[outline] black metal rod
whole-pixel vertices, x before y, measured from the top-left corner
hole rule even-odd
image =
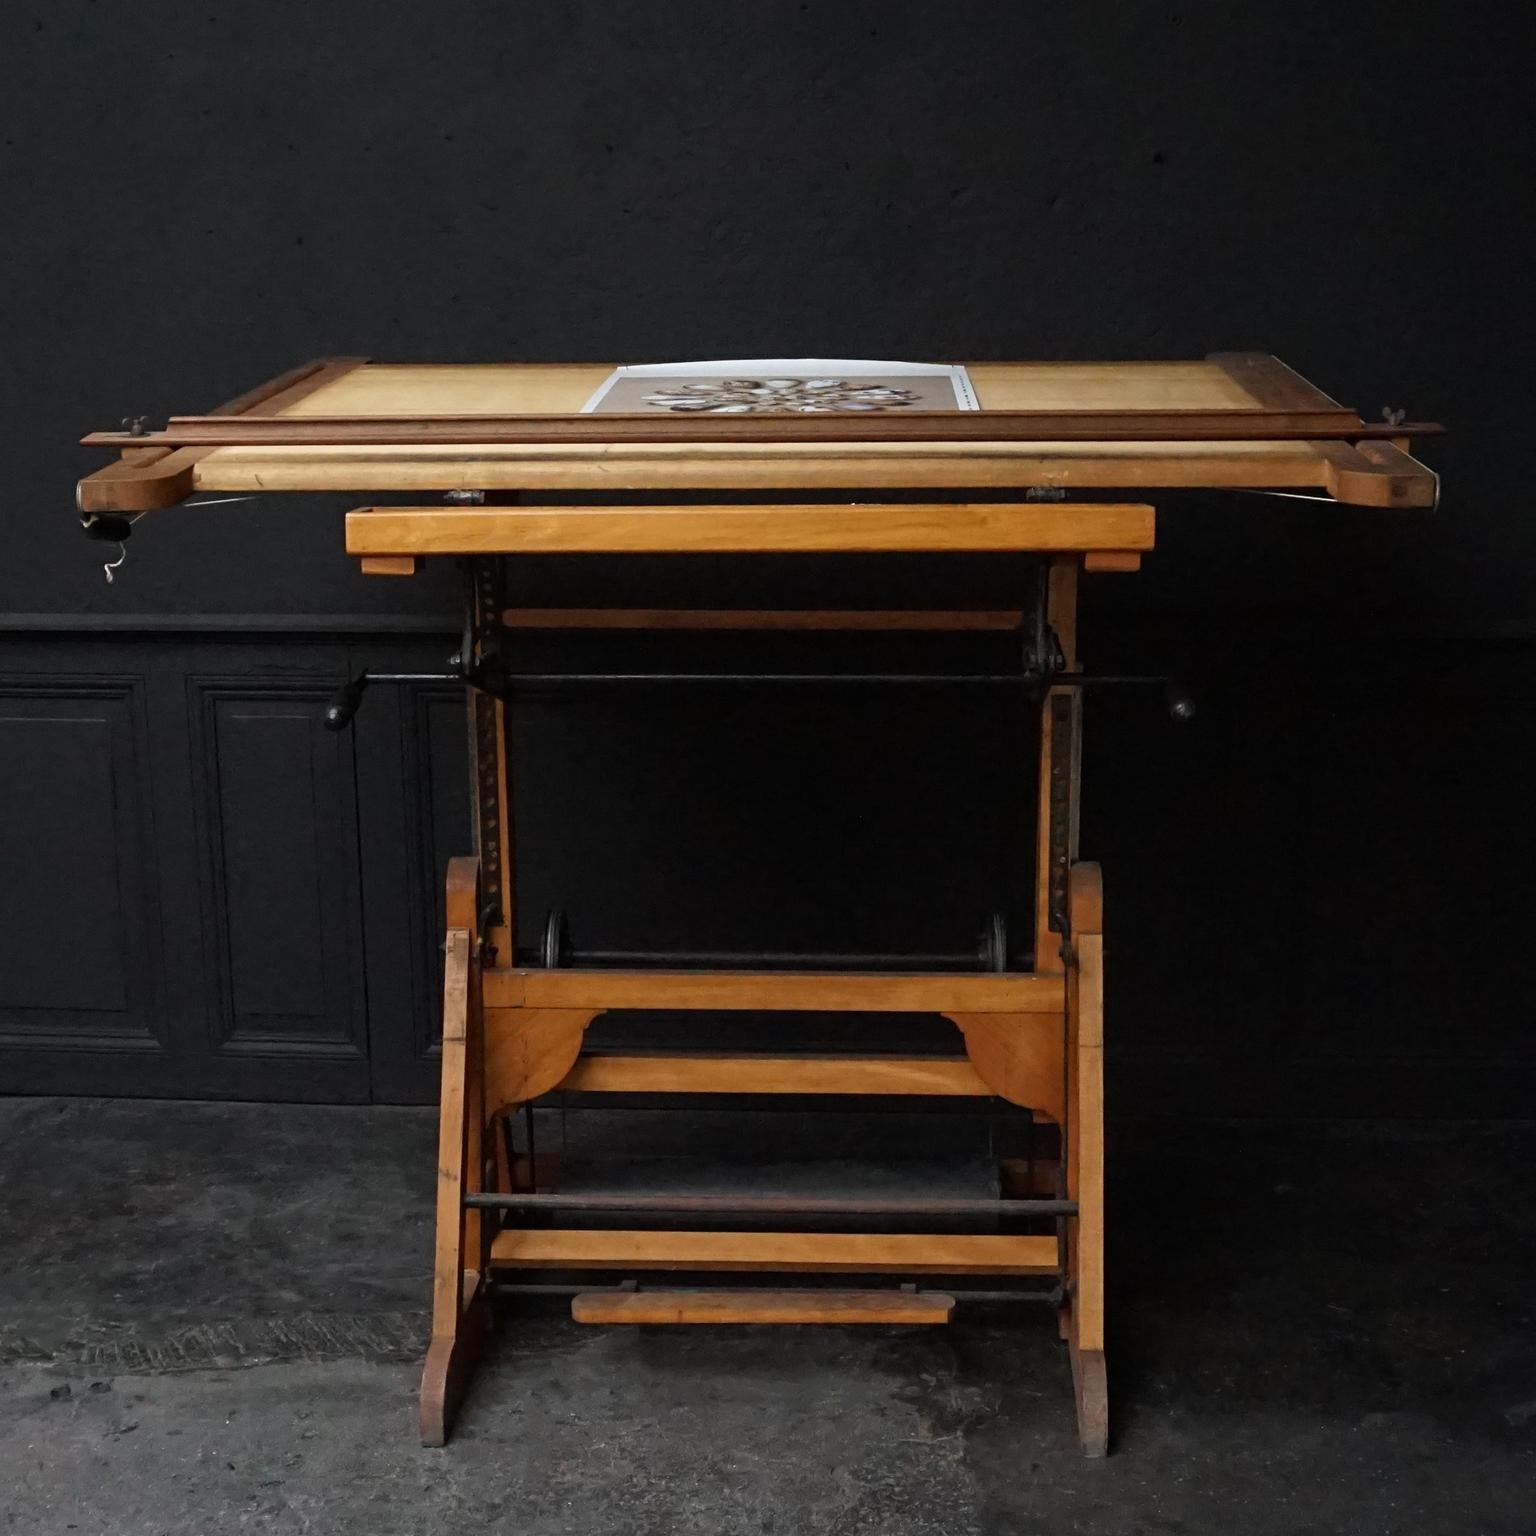
[[[682,1215],[712,1214],[736,1216],[783,1215],[977,1216],[1068,1216],[1078,1214],[1077,1201],[1064,1199],[835,1197],[606,1194],[471,1193],[462,1197],[464,1206],[478,1209],[670,1213]]]
[[[1162,685],[1168,680],[1162,676],[1126,675],[1091,675],[1063,672],[1044,677],[1020,673],[922,673],[684,672],[520,672],[507,674],[498,681],[509,688],[532,686],[645,684],[650,685],[757,684],[862,685],[986,687],[1015,687],[1039,691],[1043,687],[1074,687],[1112,685]]]
[[[880,971],[906,968],[976,970],[980,962],[979,951],[905,954],[720,951],[591,950],[576,947],[566,954],[564,963],[574,968],[601,967],[632,967],[722,969],[783,968]],[[519,963],[543,964],[540,950],[519,950]]]
[[[570,1296],[598,1293],[619,1295],[662,1294],[687,1287],[665,1286],[647,1287],[624,1283],[607,1285],[537,1282],[494,1281],[490,1288],[498,1295]],[[1048,1288],[972,1290],[949,1287],[926,1287],[917,1294],[937,1290],[959,1302],[991,1302],[1047,1304],[1059,1307],[1064,1299],[1063,1289],[1059,1285]],[[776,1289],[768,1286],[758,1287],[738,1284],[730,1288],[749,1298],[755,1290]],[[882,1287],[894,1296],[904,1294],[898,1288]]]

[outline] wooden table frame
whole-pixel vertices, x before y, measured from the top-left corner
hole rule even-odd
[[[1061,1333],[1070,1346],[1081,1443],[1089,1456],[1107,1449],[1108,1415],[1104,1359],[1102,906],[1098,867],[1075,861],[1079,701],[1073,689],[1057,687],[1040,700],[1034,964],[1030,972],[959,974],[547,970],[497,963],[513,953],[516,917],[509,873],[515,868],[504,709],[481,696],[470,705],[476,757],[501,791],[493,813],[479,826],[480,856],[454,860],[448,875],[444,1029],[433,1328],[420,1394],[423,1443],[445,1444],[490,1326],[495,1278],[531,1270],[611,1270],[623,1275],[722,1272],[1037,1277],[1058,1282]],[[590,1093],[920,1095],[1001,1098],[1059,1127],[1061,1188],[1020,1186],[1018,1170],[999,1170],[1008,1194],[1060,1194],[1077,1206],[1052,1235],[555,1228],[515,1225],[465,1198],[515,1190],[504,1116],[554,1090]],[[949,1020],[963,1040],[964,1056],[583,1052],[586,1028],[604,1011],[660,1008],[670,1010],[929,1012]],[[896,1293],[861,1291],[646,1289],[625,1300],[594,1293],[576,1297],[573,1316],[602,1322],[946,1322],[954,1303],[943,1292]],[[504,611],[487,594],[503,628],[1005,629],[1023,624],[1024,612],[568,611]],[[1045,569],[1045,616],[1074,666],[1079,552],[1050,554]],[[1089,538],[1103,517],[1135,516],[1135,543],[1151,543],[1150,508],[1088,508],[1078,526]],[[408,510],[396,526],[401,544],[417,541]],[[482,861],[498,872],[493,897],[482,879]]]
[[[471,689],[477,853],[449,865],[432,1331],[419,1399],[423,1443],[445,1443],[491,1325],[495,1277],[534,1270],[1037,1277],[1054,1280],[1085,1453],[1104,1455],[1109,1437],[1104,1342],[1104,928],[1099,868],[1077,858],[1081,694],[1059,685],[1041,695],[1032,971],[1001,974],[723,973],[518,968],[515,964],[515,870],[504,700]],[[825,425],[580,416],[580,405],[607,372],[588,365],[433,367],[329,358],[294,370],[207,414],[87,440],[122,450],[117,462],[81,480],[77,502],[85,520],[173,506],[197,491],[448,492],[453,506],[363,506],[346,517],[346,548],[371,575],[411,576],[428,556],[456,555],[481,574],[503,559],[552,553],[1031,552],[1046,566],[1044,612],[1069,672],[1076,669],[1079,573],[1135,570],[1155,540],[1153,509],[1135,498],[1154,488],[1285,490],[1371,507],[1433,507],[1439,481],[1408,454],[1409,436],[1438,428],[1366,422],[1264,353],[1221,353],[1191,364],[972,364],[981,412]],[[531,1154],[521,1162],[503,1131],[510,1111],[557,1089],[591,1093],[941,1095],[1020,1104],[1059,1128],[1054,1181],[1003,1165],[1003,1195],[1047,1202],[1055,1234],[556,1227],[514,1223],[494,1201],[550,1182]],[[963,1056],[586,1053],[586,1026],[607,1010],[926,1011],[956,1027]],[[863,1290],[675,1288],[577,1296],[578,1322],[948,1322],[955,1301],[946,1293],[864,1285]],[[638,610],[505,610],[494,582],[472,576],[468,666],[483,662],[486,635],[530,628],[1009,630],[1021,612]],[[126,538],[125,522],[95,531]]]
[[[1102,897],[1098,866],[1076,861],[1071,869],[1071,933],[1060,970],[1001,976],[891,976],[784,973],[678,974],[517,970],[485,967],[478,860],[453,859],[447,882],[442,1078],[432,1332],[421,1385],[420,1426],[424,1445],[444,1445],[492,1325],[492,1277],[529,1268],[817,1272],[1059,1277],[1061,1335],[1069,1345],[1081,1447],[1090,1457],[1106,1453],[1108,1404],[1104,1351],[1103,964]],[[466,1196],[512,1188],[497,1121],[510,1110],[556,1088],[602,1091],[995,1095],[1047,1115],[1061,1126],[1066,1195],[1079,1209],[1061,1221],[1062,1236],[675,1231],[495,1227]],[[581,1056],[582,1032],[597,1012],[616,1007],[654,1007],[664,999],[669,1008],[938,1011],[958,1026],[967,1058],[813,1057]],[[755,1322],[793,1297],[810,1300],[816,1293],[742,1291],[733,1305],[716,1293],[676,1293],[670,1321]],[[894,1320],[878,1293],[829,1293],[817,1322],[889,1322]]]

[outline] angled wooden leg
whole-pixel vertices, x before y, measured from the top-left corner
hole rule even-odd
[[[1067,1220],[1067,1278],[1066,1337],[1070,1349],[1080,1440],[1085,1456],[1105,1456],[1108,1446],[1108,1401],[1104,1346],[1104,1168],[1102,891],[1098,865],[1078,863],[1071,870],[1070,896],[1072,960],[1068,976],[1067,1044],[1068,1094],[1066,1153],[1067,1193],[1078,1202],[1078,1215]]]
[[[432,1337],[424,1364],[420,1398],[421,1439],[424,1446],[443,1446],[490,1329],[490,1306],[484,1283],[485,1269],[481,1212],[463,1207],[464,1193],[480,1190],[483,1180],[484,1072],[478,920],[478,863],[470,857],[451,860],[448,873],[441,1092],[432,1327]]]

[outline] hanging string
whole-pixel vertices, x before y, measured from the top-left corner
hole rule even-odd
[[[256,500],[255,494],[215,498],[210,498],[182,503],[185,508],[193,508],[236,503]],[[103,570],[106,581],[110,584],[115,581],[115,573],[126,563],[127,554],[125,542],[118,542],[117,546],[118,552],[117,559],[103,564]],[[130,517],[127,522],[130,528],[145,515],[143,511]]]
[[[1332,496],[1317,495],[1247,487],[1229,487],[1225,489],[1236,491],[1239,493],[1327,503],[1337,505],[1337,501]]]
[[[108,584],[112,584],[115,578],[114,573],[123,566],[127,557],[126,545],[123,541],[117,543],[118,555],[116,559],[103,565],[104,576]],[[128,519],[130,528],[145,514],[141,512]]]

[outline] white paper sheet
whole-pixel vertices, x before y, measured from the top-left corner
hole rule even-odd
[[[741,359],[624,366],[617,368],[586,403],[582,412],[632,412],[666,414],[832,413],[845,411],[980,410],[967,370],[959,365],[820,358],[780,359]]]

